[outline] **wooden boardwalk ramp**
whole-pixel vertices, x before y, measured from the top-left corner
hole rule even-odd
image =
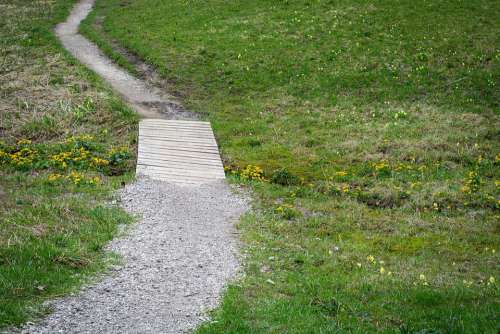
[[[210,123],[199,121],[170,120],[156,119],[144,119],[139,122],[139,137],[137,171],[138,175],[145,175],[151,178],[181,184],[200,184],[226,178],[217,145]]]

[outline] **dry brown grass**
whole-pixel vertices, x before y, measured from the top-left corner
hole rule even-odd
[[[103,205],[117,185],[130,179],[135,152],[137,116],[93,74],[77,63],[61,48],[52,32],[53,25],[63,19],[74,2],[70,0],[42,1],[20,0],[7,0],[0,3],[0,297],[0,327],[20,324],[42,311],[41,302],[67,292],[80,284],[82,277],[102,267],[103,259],[102,247],[114,234],[116,226],[129,220],[125,213],[113,206]],[[129,154],[120,167],[120,176],[109,176],[116,174],[76,166],[57,171],[50,163],[51,156],[69,148],[64,143],[69,136],[90,134],[93,139],[89,149],[105,154],[115,147],[125,147]],[[22,139],[32,140],[29,146],[38,158],[43,156],[45,160],[23,166],[16,165],[11,157],[21,150],[21,144],[15,144]],[[83,184],[75,183],[67,176],[74,172],[88,179],[96,177],[100,182]],[[61,182],[49,182],[51,173],[61,173]]]

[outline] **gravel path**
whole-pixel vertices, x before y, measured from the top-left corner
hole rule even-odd
[[[196,114],[183,110],[178,104],[173,97],[169,95],[164,91],[157,88],[131,75],[126,71],[115,64],[101,52],[97,46],[78,33],[80,23],[85,19],[92,9],[95,0],[80,0],[74,7],[66,21],[58,25],[55,30],[57,36],[63,45],[73,56],[100,76],[107,82],[144,118],[190,119],[197,119]]]
[[[141,178],[120,192],[122,205],[129,212],[142,215],[142,219],[123,238],[115,239],[108,248],[124,257],[124,266],[113,268],[111,275],[94,285],[86,288],[78,294],[56,301],[52,305],[54,312],[40,323],[25,328],[22,333],[183,333],[191,330],[206,318],[206,310],[216,307],[223,285],[234,276],[238,267],[235,232],[232,224],[247,208],[246,202],[241,195],[236,195],[226,183],[220,181],[199,186],[181,186]]]

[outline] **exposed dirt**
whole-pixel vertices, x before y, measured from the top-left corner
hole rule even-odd
[[[160,78],[151,66],[147,65],[138,58],[118,48],[136,68],[142,78],[136,78],[131,75],[116,65],[101,52],[98,47],[78,33],[79,24],[90,12],[95,0],[82,0],[74,8],[66,22],[59,24],[56,28],[56,33],[64,46],[72,55],[99,75],[124,97],[127,101],[143,118],[184,119],[198,119],[198,114],[187,111],[170,95],[166,94],[168,83]]]

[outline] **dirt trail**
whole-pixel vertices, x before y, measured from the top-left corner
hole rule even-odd
[[[168,95],[156,88],[149,85],[144,81],[136,78],[115,64],[100,51],[97,46],[78,33],[78,28],[81,22],[85,19],[92,9],[95,0],[81,0],[74,8],[67,20],[56,27],[56,33],[65,48],[76,58],[82,63],[95,72],[111,85],[113,89],[120,93],[135,110],[144,118],[183,119],[193,119],[197,117],[192,113],[183,111],[178,108],[174,108],[175,104]]]

